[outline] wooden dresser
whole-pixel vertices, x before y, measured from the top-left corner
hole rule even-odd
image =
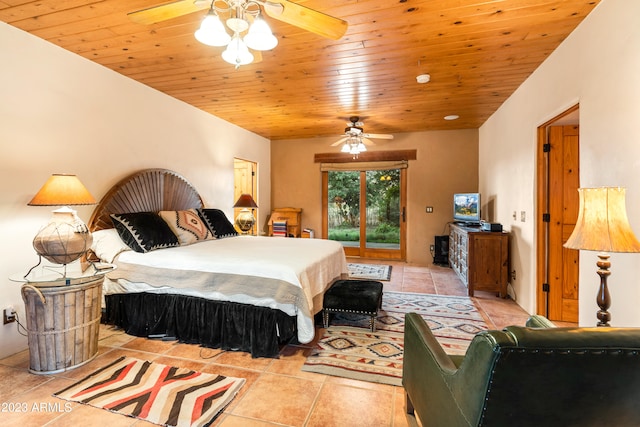
[[[301,225],[301,216],[302,208],[279,208],[272,211],[268,224],[269,230],[269,236],[273,236],[273,221],[281,222],[286,221],[287,225],[287,237],[301,237],[302,228]]]
[[[449,243],[449,261],[450,265],[468,289],[468,295],[473,296],[475,290],[495,292],[504,299],[507,295],[508,269],[508,256],[509,234],[505,232],[498,232],[482,231],[477,227],[470,227],[452,224],[450,228]]]

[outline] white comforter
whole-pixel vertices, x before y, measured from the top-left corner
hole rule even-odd
[[[314,307],[314,297],[323,293],[332,280],[347,272],[347,263],[342,245],[334,241],[318,239],[301,239],[270,237],[239,236],[202,242],[187,246],[157,250],[147,253],[128,251],[120,253],[114,263],[119,267],[108,275],[105,284],[105,294],[144,291],[185,294],[207,298],[275,308],[297,318],[298,340],[302,343],[308,343],[313,339],[315,331],[313,317],[322,307]]]

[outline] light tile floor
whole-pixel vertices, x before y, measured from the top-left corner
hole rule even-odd
[[[212,425],[224,427],[293,426],[323,427],[340,426],[379,427],[383,426],[398,427],[415,425],[416,419],[405,416],[403,388],[347,379],[300,371],[301,367],[313,345],[290,345],[283,348],[280,359],[253,359],[246,353],[224,352],[192,345],[151,340],[129,336],[104,324],[101,328],[99,354],[95,359],[81,367],[57,375],[36,375],[28,372],[28,350],[0,360],[0,407],[2,427],[61,426],[137,426],[153,426],[153,424],[83,405],[72,403],[67,411],[64,402],[51,395],[120,356],[127,355],[166,364],[230,376],[246,378],[247,382],[238,395]],[[466,294],[466,289],[450,268],[416,266],[398,262],[365,261],[392,264],[391,281],[383,282],[385,290],[462,296]],[[512,300],[498,298],[493,294],[477,292],[473,300],[491,329],[499,329],[511,324],[523,324],[529,315]]]

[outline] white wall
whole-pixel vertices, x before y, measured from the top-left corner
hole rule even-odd
[[[21,320],[25,319],[19,284],[8,280],[9,275],[24,273],[38,260],[30,242],[37,232],[50,218],[52,208],[27,206],[28,202],[52,173],[75,173],[98,201],[119,179],[139,169],[157,167],[172,169],[185,176],[201,193],[207,205],[222,208],[230,217],[233,213],[233,158],[237,157],[258,162],[258,188],[261,224],[270,210],[270,141],[165,95],[8,25],[0,22],[0,234],[2,238],[0,273],[0,310],[8,306],[16,307]],[[0,358],[26,348],[26,338],[18,334],[14,323],[0,327]],[[87,222],[93,207],[79,207],[78,214]]]
[[[480,129],[480,189],[484,195],[498,195],[496,205],[497,221],[502,222],[515,236],[511,253],[512,264],[519,274],[514,288],[518,303],[530,312],[535,312],[535,204],[536,128],[576,103],[580,104],[580,179],[582,187],[622,186],[627,188],[627,210],[636,235],[640,236],[640,157],[640,128],[637,124],[640,114],[640,3],[636,0],[603,0],[581,24]],[[612,274],[609,280],[612,303],[612,326],[640,326],[640,282],[640,254],[611,254]],[[593,326],[596,322],[595,314],[598,308],[595,302],[599,279],[596,273],[596,253],[583,251],[580,257],[580,325]],[[514,210],[527,212],[527,220],[523,223],[511,217]]]

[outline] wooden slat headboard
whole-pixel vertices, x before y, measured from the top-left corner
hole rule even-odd
[[[204,206],[203,200],[195,188],[184,177],[177,173],[166,169],[146,169],[135,173],[123,179],[110,189],[98,204],[92,215],[88,224],[90,231],[113,228],[110,216],[113,213],[154,212],[165,210],[183,210],[193,208],[200,208]]]

